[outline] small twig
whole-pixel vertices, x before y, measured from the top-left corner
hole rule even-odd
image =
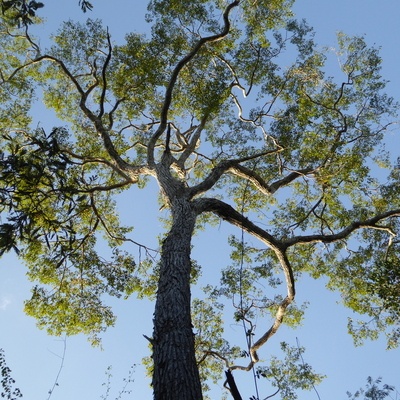
[[[296,336],[296,341],[299,354],[300,358],[302,362],[302,365],[305,366],[305,363],[301,352],[300,349],[299,339]],[[320,396],[313,382],[311,380],[311,384],[319,400],[321,400]]]
[[[269,399],[277,395],[281,389],[279,387],[276,392],[275,392],[271,395],[270,395],[263,399],[265,400]]]
[[[62,356],[59,356],[53,352],[49,351],[53,354],[62,359],[61,360],[61,361],[59,369],[52,387],[49,391],[48,393],[49,395],[47,399],[48,400],[50,399],[53,393],[56,386],[59,386],[58,380],[59,380],[60,375],[63,368],[65,358],[66,350],[66,335],[63,340],[64,344],[63,352]]]

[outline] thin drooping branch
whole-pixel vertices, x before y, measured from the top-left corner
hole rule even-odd
[[[315,211],[319,205],[320,205],[324,198],[323,194],[314,205],[308,211],[305,216],[298,221],[292,224],[288,227],[291,230],[293,230],[298,227],[305,221],[306,221],[311,214],[315,215],[316,217],[320,219],[320,218],[316,213]]]
[[[53,394],[56,387],[59,386],[59,380],[62,370],[63,369],[66,355],[66,344],[67,336],[64,336],[64,339],[62,339],[63,343],[64,343],[62,356],[59,356],[58,354],[51,352],[52,353],[59,358],[60,358],[60,365],[55,379],[52,388],[48,391],[49,397],[48,395],[47,400],[50,400]]]
[[[129,242],[141,248],[145,249],[146,253],[151,253],[149,252],[158,253],[158,250],[154,249],[151,248],[124,236],[117,236],[112,232],[105,219],[101,214],[98,209],[97,209],[95,200],[93,194],[91,194],[90,199],[90,203],[93,211],[104,230],[108,235],[111,239],[121,242]]]
[[[287,292],[286,296],[279,304],[275,315],[275,319],[272,325],[249,349],[251,359],[247,366],[230,366],[231,370],[235,369],[250,370],[259,360],[257,352],[278,330],[282,324],[287,309],[294,300],[295,296],[295,281],[293,272],[291,266],[281,242],[264,230],[253,223],[229,205],[219,200],[206,198],[202,199],[198,199],[195,203],[198,209],[204,212],[212,212],[224,220],[242,229],[260,240],[273,250],[280,263],[285,277]]]
[[[166,90],[160,117],[160,124],[157,130],[149,141],[147,157],[148,155],[148,162],[150,167],[154,167],[154,149],[157,141],[165,130],[167,125],[168,115],[172,100],[172,94],[179,75],[181,71],[199,52],[202,47],[206,44],[219,41],[225,38],[230,33],[230,23],[229,16],[230,12],[234,7],[238,6],[240,2],[239,0],[235,0],[227,6],[223,14],[224,26],[221,32],[217,34],[205,37],[200,39],[189,53],[178,62],[173,71]]]
[[[281,251],[274,251],[280,262],[285,277],[287,292],[286,296],[279,305],[277,311],[275,315],[275,320],[272,326],[252,345],[250,349],[251,361],[254,363],[259,361],[257,353],[258,349],[266,343],[278,330],[282,323],[288,307],[293,301],[295,297],[295,282],[293,272],[288,259],[285,253]],[[251,364],[250,368],[253,366]]]

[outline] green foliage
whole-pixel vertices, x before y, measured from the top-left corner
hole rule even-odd
[[[27,30],[42,2],[3,1],[0,68],[0,129],[2,148],[0,155],[0,255],[14,249],[27,265],[29,278],[35,282],[32,298],[26,302],[26,311],[52,334],[85,332],[97,344],[101,332],[116,321],[104,295],[155,297],[160,271],[158,261],[148,255],[138,263],[120,248],[125,243],[138,244],[128,237],[131,227],[120,224],[115,196],[135,185],[142,189],[151,177],[159,182],[161,208],[187,203],[201,228],[222,218],[242,230],[242,238],[230,237],[232,264],[222,269],[220,285],[206,287],[207,299],[192,301],[192,317],[196,332],[196,353],[205,389],[207,378],[218,379],[224,366],[245,355],[258,362],[254,352],[258,334],[270,338],[283,322],[294,327],[301,323],[305,307],[294,305],[295,280],[303,274],[328,278],[328,288],[340,292],[344,305],[365,317],[360,324],[350,320],[349,330],[357,343],[386,331],[389,347],[397,346],[400,335],[398,298],[399,272],[398,243],[393,238],[399,230],[400,166],[384,148],[384,135],[396,117],[398,104],[384,92],[386,83],[381,76],[382,61],[377,48],[368,46],[364,37],[349,37],[339,32],[337,49],[321,49],[315,45],[313,32],[306,22],[293,20],[291,0],[223,1],[179,1],[151,0],[146,19],[152,24],[150,34],[127,33],[124,43],[114,44],[110,33],[100,21],[88,19],[85,23],[65,22],[52,38],[53,46],[43,50]],[[269,377],[287,400],[296,398],[295,389],[311,387],[322,378],[300,361],[302,350],[283,345],[285,363],[273,358],[269,367],[259,369],[259,376]],[[233,319],[244,326],[248,348],[241,350],[223,338],[222,301],[233,303]],[[42,96],[45,107],[54,110],[64,128],[54,128],[49,134],[40,128],[32,129],[30,111],[35,96]],[[256,332],[255,320],[273,317],[275,322],[269,332]],[[193,262],[189,284],[196,285],[201,268]],[[100,249],[102,236],[112,250],[107,260]],[[92,9],[92,3],[79,1],[84,11]],[[261,240],[264,247],[255,244],[243,233]],[[332,77],[325,71],[334,64],[338,66]]]
[[[26,128],[32,120],[28,114],[35,96],[33,83],[22,68],[25,64],[31,61],[34,51],[28,41],[21,36],[22,30],[8,26],[7,20],[0,19],[0,46],[2,50],[0,57],[0,128],[2,132],[11,129],[17,129]]]
[[[48,328],[49,333],[59,335],[63,333],[74,334],[81,332],[93,335],[93,342],[97,342],[97,334],[115,322],[110,307],[103,305],[103,295],[121,296],[124,292],[128,294],[133,292],[135,264],[133,257],[117,248],[128,230],[119,226],[119,222],[110,212],[115,205],[101,189],[98,194],[90,188],[101,187],[100,177],[90,174],[82,174],[82,166],[61,151],[62,146],[68,146],[66,129],[56,128],[47,136],[41,128],[29,134],[20,132],[18,136],[3,135],[7,145],[1,154],[0,160],[2,211],[9,221],[0,225],[0,240],[2,253],[13,249],[23,256],[29,268],[28,276],[44,286],[34,286],[32,298],[26,304],[26,312],[38,319],[39,326]],[[95,233],[102,229],[109,237],[109,242],[113,249],[111,261],[107,261],[97,254]],[[79,182],[80,190],[75,187]]]
[[[36,17],[37,10],[44,7],[44,3],[33,0],[28,1],[24,0],[1,0],[1,7],[3,15],[4,16],[11,21],[13,25],[17,25],[19,27],[23,26],[26,27],[38,21]],[[93,9],[92,3],[86,0],[79,0],[79,5],[84,13]]]
[[[353,319],[349,319],[348,329],[356,339],[356,343],[360,344],[362,338],[370,338],[374,339],[378,338],[381,332],[386,332],[387,340],[387,345],[389,349],[398,347],[400,338],[400,312],[398,300],[400,295],[399,291],[400,283],[399,279],[400,273],[398,254],[399,249],[396,244],[384,257],[375,257],[374,262],[370,264],[369,268],[364,268],[365,278],[357,280],[355,288],[349,290],[348,299],[346,299],[350,307],[361,314],[369,316],[368,319],[356,321]]]
[[[19,388],[14,388],[15,381],[11,375],[11,369],[7,366],[5,358],[4,350],[0,348],[0,361],[1,383],[1,398],[4,398],[8,400],[16,400],[19,398],[23,397],[21,392]]]
[[[382,388],[379,387],[382,381],[381,377],[375,380],[369,376],[367,379],[367,384],[365,389],[361,389],[357,390],[354,394],[347,392],[348,399],[354,400],[359,398],[363,398],[365,400],[369,399],[374,400],[382,400],[386,398],[391,398],[391,394],[395,388],[394,387],[383,383]]]
[[[81,255],[70,254],[69,263],[65,261],[55,268],[53,259],[41,257],[41,266],[38,270],[34,264],[28,275],[33,279],[38,280],[44,287],[34,286],[31,299],[25,302],[25,310],[27,314],[36,318],[39,327],[46,328],[49,334],[58,336],[64,333],[68,335],[74,335],[78,333],[84,333],[90,336],[92,344],[96,345],[100,343],[98,335],[115,322],[115,317],[110,307],[103,304],[103,298],[104,294],[120,297],[123,292],[129,287],[135,266],[132,260],[129,266],[126,258],[117,251],[114,253],[111,263],[101,259],[91,247],[91,242],[86,242],[80,249]]]
[[[20,27],[29,25],[34,23],[37,10],[44,7],[44,5],[42,2],[38,2],[34,0],[27,1],[25,0],[7,0],[9,1],[2,0],[1,3],[2,13],[7,15],[7,17],[11,19],[12,22]]]
[[[268,367],[258,367],[256,372],[257,378],[266,378],[271,382],[272,386],[278,389],[278,393],[282,400],[294,400],[298,398],[297,394],[298,390],[313,390],[315,385],[319,384],[325,377],[314,372],[311,366],[303,361],[304,348],[300,347],[290,347],[287,343],[281,342],[281,349],[285,355],[283,360],[279,360],[276,356],[272,357]]]
[[[202,383],[203,393],[206,394],[210,388],[209,385],[210,382],[216,383],[220,380],[227,361],[231,361],[241,356],[241,350],[237,347],[231,347],[229,343],[223,336],[224,331],[223,304],[218,302],[211,294],[206,300],[194,299],[192,302],[192,322],[194,327],[195,337],[195,346],[196,356]]]

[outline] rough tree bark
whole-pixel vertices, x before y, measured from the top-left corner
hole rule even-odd
[[[163,243],[160,265],[160,272],[154,318],[153,347],[153,359],[154,365],[153,380],[154,400],[198,400],[202,399],[202,392],[198,369],[195,357],[194,338],[191,320],[191,305],[190,282],[191,262],[190,257],[192,236],[196,218],[196,213],[190,201],[183,196],[173,198],[171,202],[172,226]]]

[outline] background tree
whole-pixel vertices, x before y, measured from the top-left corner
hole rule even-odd
[[[383,384],[381,389],[380,386],[382,379],[380,378],[374,380],[370,377],[368,377],[367,380],[366,390],[360,388],[356,393],[352,394],[348,391],[347,394],[349,399],[354,400],[362,396],[366,399],[377,400],[382,400],[388,398],[395,389],[391,385]]]
[[[36,282],[25,310],[52,334],[85,332],[97,343],[99,334],[116,320],[103,295],[156,296],[153,338],[149,338],[153,351],[153,386],[156,399],[202,398],[201,377],[218,376],[223,368],[251,370],[259,360],[258,351],[284,322],[295,325],[301,320],[303,308],[294,304],[296,279],[303,274],[329,278],[329,287],[341,292],[346,306],[373,319],[371,324],[353,322],[349,328],[357,340],[387,332],[389,347],[397,346],[399,310],[393,299],[399,272],[396,234],[400,212],[398,196],[398,166],[383,149],[385,131],[391,125],[397,104],[382,92],[386,84],[380,75],[380,59],[376,48],[368,48],[363,38],[339,35],[337,53],[340,69],[337,79],[325,76],[326,52],[316,50],[310,27],[291,18],[291,1],[275,0],[252,3],[199,1],[184,5],[176,1],[150,1],[148,19],[152,24],[151,37],[129,33],[123,46],[113,45],[110,34],[99,21],[89,20],[85,25],[68,21],[53,38],[54,46],[43,50],[26,28],[4,18],[2,24],[1,94],[0,125],[3,143],[1,158],[1,205],[5,221],[0,227],[1,251],[16,250],[28,265],[28,276]],[[158,259],[147,249],[149,258],[138,263],[120,248],[124,242],[135,244],[117,218],[114,195],[133,187],[143,188],[150,177],[159,182],[161,207],[170,209],[170,218]],[[240,237],[231,237],[232,265],[222,270],[221,286],[205,288],[209,300],[191,303],[190,290],[201,270],[190,258],[191,238],[196,229],[221,219],[239,228]],[[233,299],[235,319],[247,328],[248,349],[239,349],[223,339],[219,300],[222,296]],[[44,103],[66,124],[49,132],[32,127],[29,111],[37,88],[42,87]],[[274,324],[256,332],[254,322],[258,315],[274,315]],[[107,261],[95,245],[102,233],[113,252]],[[390,176],[379,176],[373,166],[387,167]],[[322,378],[306,369],[312,383]],[[379,274],[381,264],[391,272],[387,277]],[[270,285],[268,293],[260,290],[259,282]],[[252,237],[260,240],[259,248],[247,239]],[[285,53],[294,54],[292,63],[283,57]],[[266,369],[259,369],[259,376],[270,376]]]

